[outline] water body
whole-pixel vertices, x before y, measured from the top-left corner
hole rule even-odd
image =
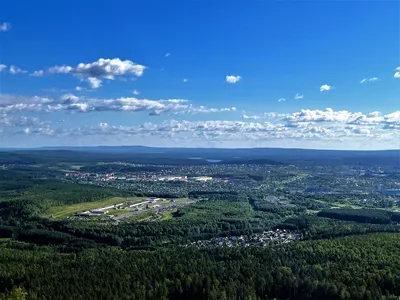
[[[214,163],[222,162],[222,160],[216,159],[206,159],[207,162]]]
[[[198,160],[204,160],[211,163],[218,163],[223,161],[219,159],[205,159],[202,157],[190,157],[187,159]]]

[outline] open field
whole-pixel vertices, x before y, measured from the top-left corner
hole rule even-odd
[[[92,202],[88,202],[78,203],[66,206],[59,206],[51,207],[48,212],[41,216],[44,217],[56,219],[60,219],[72,215],[77,212],[81,211],[94,209],[105,206],[110,205],[116,204],[128,201],[137,202],[143,201],[144,197],[127,197],[129,198],[121,197],[115,197],[109,198],[104,200]]]
[[[142,222],[150,219],[155,217],[156,215],[154,211],[148,211],[138,214],[133,214],[127,218],[127,221],[132,222]]]
[[[171,211],[168,211],[162,214],[161,222],[162,221],[166,221],[171,220],[173,219],[173,215],[172,214],[177,211],[175,210]]]
[[[176,200],[175,198],[175,203],[180,204],[178,203],[183,203],[192,202],[194,201],[189,201],[189,199],[187,198],[177,198]]]

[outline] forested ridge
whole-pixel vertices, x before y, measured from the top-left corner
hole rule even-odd
[[[1,298],[6,299],[17,286],[28,292],[27,299],[233,299],[397,299],[400,291],[400,236],[396,234],[380,234],[352,236],[331,240],[310,241],[264,248],[251,247],[245,248],[214,248],[203,250],[192,248],[161,249],[154,251],[127,251],[116,248],[89,250],[75,254],[61,254],[48,247],[33,247],[10,243],[0,248],[0,257],[4,267],[0,269],[0,281],[2,288]]]

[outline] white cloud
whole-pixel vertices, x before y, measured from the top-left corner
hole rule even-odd
[[[91,87],[91,88],[96,89],[100,87],[101,87],[102,83],[102,80],[94,77],[88,77],[86,80],[89,84]]]
[[[140,91],[139,91],[135,89],[134,91],[133,89],[132,93],[135,95],[139,95],[140,93]]]
[[[261,118],[260,116],[254,116],[243,114],[242,117],[244,119],[248,119],[257,120]]]
[[[332,90],[332,86],[326,85],[328,84],[324,84],[320,86],[320,92],[328,91]]]
[[[44,75],[44,71],[42,70],[36,70],[38,71],[34,71],[34,72],[29,75],[31,76],[40,77]]]
[[[279,97],[278,102],[284,102],[287,100],[284,98],[280,98]]]
[[[400,71],[396,71],[393,76],[395,78],[400,78]]]
[[[7,66],[3,64],[0,64],[0,72],[2,72],[5,68],[6,70]]]
[[[188,82],[188,80],[189,79],[185,78],[183,80],[184,83]]]
[[[178,114],[192,114],[203,113],[226,112],[231,112],[236,111],[236,107],[224,108],[210,108],[202,106],[196,106],[183,99],[152,100],[129,97],[112,99],[104,99],[80,97],[69,93],[60,97],[59,99],[42,97],[20,97],[12,95],[0,94],[0,113],[13,113],[26,111],[29,112],[53,112],[58,111],[87,113],[90,112],[112,111],[131,112],[147,112],[151,115],[158,115],[163,113]]]
[[[294,98],[295,100],[299,99],[303,99],[304,97],[304,95],[302,94],[296,93],[295,97]]]
[[[53,73],[58,74],[56,73],[66,74],[70,73],[73,69],[72,67],[68,66],[55,66],[50,68],[47,70],[51,73]]]
[[[129,60],[120,60],[119,58],[107,59],[100,58],[100,59],[94,62],[90,63],[79,63],[77,66],[73,67],[67,65],[59,66],[55,66],[48,69],[49,73],[58,74],[71,74],[79,78],[84,79],[89,82],[92,88],[97,88],[101,86],[101,81],[105,79],[114,80],[119,77],[119,78],[123,78],[126,76],[131,76],[138,77],[142,76],[144,71],[147,67],[133,62]]]
[[[20,68],[14,65],[11,65],[9,69],[9,71],[10,73],[15,75],[16,74],[22,74],[27,73],[27,71]]]
[[[226,82],[233,84],[234,84],[241,80],[242,78],[241,76],[229,75],[227,76],[226,77]]]
[[[80,86],[76,86],[75,90],[77,91],[81,91],[85,89]]]
[[[351,112],[346,110],[336,111],[331,108],[327,108],[324,110],[320,110],[302,109],[301,111],[289,114],[266,113],[254,116],[248,115],[242,115],[242,119],[263,120],[267,120],[277,122],[284,122],[286,126],[295,128],[313,124],[321,124],[321,126],[342,126],[346,125],[357,126],[371,126],[382,129],[388,128],[389,126],[400,125],[400,111],[396,111],[385,115],[379,112],[361,113],[363,112]]]
[[[139,77],[143,75],[143,73],[146,68],[145,66],[135,63],[129,60],[125,60],[123,61],[118,58],[110,59],[105,59],[101,58],[95,62],[89,63],[79,63],[76,67],[66,66],[56,66],[49,69],[50,73],[71,73],[76,75],[80,75],[89,77],[100,78],[104,78],[113,80],[116,76],[131,75]]]
[[[37,126],[41,126],[49,122],[42,121],[38,118],[34,117],[18,116],[11,116],[5,113],[1,114],[0,115],[0,128],[4,129],[8,127],[8,128],[13,129],[16,127]]]
[[[100,136],[113,138],[120,137],[124,142],[129,141],[129,137],[136,137],[136,140],[140,140],[145,137],[154,137],[160,144],[159,138],[164,138],[176,144],[178,140],[187,143],[214,141],[218,143],[233,142],[234,146],[241,142],[246,141],[247,145],[251,141],[269,142],[274,141],[286,142],[305,141],[342,141],[344,140],[353,141],[357,140],[362,141],[373,139],[378,140],[383,134],[370,127],[356,126],[336,126],[316,125],[312,123],[307,123],[296,126],[288,126],[283,123],[261,122],[233,121],[224,121],[220,120],[212,121],[182,121],[170,120],[158,124],[152,123],[147,123],[137,126],[116,126],[105,123],[100,123],[99,125],[53,131],[58,136],[63,136],[75,139],[90,136]],[[47,132],[43,133],[39,132],[38,134],[48,134]]]
[[[309,147],[314,142],[322,148],[327,142],[339,145],[357,143],[361,145],[367,143],[373,147],[377,145],[381,146],[384,141],[390,141],[395,142],[400,136],[400,111],[384,114],[378,112],[362,113],[343,110],[338,111],[328,108],[324,110],[314,110],[306,109],[290,114],[264,113],[257,116],[242,115],[243,120],[183,121],[170,120],[159,123],[146,123],[135,126],[123,126],[103,122],[92,126],[55,128],[39,120],[18,117],[0,113],[0,131],[24,133],[25,129],[31,136],[52,136],[61,140],[84,141],[90,137],[97,137],[97,141],[113,141],[118,140],[126,144],[130,142],[134,144],[145,139],[152,138],[160,146],[160,139],[164,139],[173,145],[179,144],[204,145],[211,141],[219,145],[248,145],[253,141],[259,142],[263,145],[301,145]],[[74,110],[82,112],[113,110],[139,111],[151,109],[153,105],[160,109],[169,109],[167,105],[190,105],[185,101],[177,99],[155,101],[148,103],[142,102],[138,103],[132,99],[121,99],[117,101],[105,102],[95,105],[91,101],[81,102],[80,98],[71,94],[66,94],[59,99],[58,103],[65,110]],[[36,98],[25,102],[25,104],[37,103],[49,107],[48,100],[40,100]],[[198,112],[213,112],[218,109],[199,107],[192,109]],[[50,111],[57,111],[58,107],[51,104]],[[278,144],[271,144],[274,140]],[[233,108],[225,109],[231,111]]]
[[[11,24],[6,22],[2,22],[4,23],[0,23],[0,32],[6,32],[10,30],[11,28]]]
[[[73,93],[67,93],[69,94],[65,94],[60,97],[60,99],[63,103],[64,104],[72,104],[76,103],[81,99],[77,96],[72,94]]]
[[[165,56],[166,58],[170,56],[170,53],[166,53]]]
[[[327,110],[316,110],[304,109],[299,112],[294,113],[290,114],[283,119],[292,122],[346,122],[354,118],[358,117],[362,115],[361,113],[353,113],[346,111],[335,111],[330,108],[325,109]]]
[[[380,80],[376,77],[372,77],[370,78],[365,78],[360,81],[360,83],[372,82]]]

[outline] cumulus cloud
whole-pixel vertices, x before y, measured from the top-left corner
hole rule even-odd
[[[112,126],[106,123],[101,123],[95,126],[88,126],[82,127],[77,130],[66,131],[66,135],[97,135],[113,135],[118,134],[137,135],[170,136],[180,135],[201,136],[208,138],[230,135],[232,136],[237,134],[239,135],[255,133],[269,133],[272,135],[281,130],[285,130],[282,125],[274,125],[268,122],[260,123],[256,123],[237,121],[182,121],[170,120],[158,124],[150,123],[145,123],[139,126]]]
[[[48,73],[59,74],[71,74],[88,82],[92,88],[97,88],[101,86],[101,82],[105,79],[110,80],[114,80],[117,78],[122,78],[125,76],[129,76],[138,77],[142,76],[146,67],[128,60],[122,60],[118,58],[108,59],[99,58],[101,59],[91,63],[80,63],[74,67],[66,65],[60,66],[54,66],[48,69]]]
[[[226,78],[226,82],[233,84],[234,84],[241,80],[242,78],[241,76],[229,75],[227,75]]]
[[[244,119],[249,119],[256,120],[262,118],[259,116],[254,116],[243,114],[242,117]]]
[[[292,113],[285,118],[285,120],[297,122],[322,122],[320,121],[326,122],[333,121],[342,122],[346,122],[354,114],[347,111],[335,111],[330,108],[325,109],[327,110],[316,110],[304,109],[299,112]],[[362,114],[360,113],[356,113],[357,116]]]
[[[251,115],[243,114],[242,117],[244,119],[256,120],[265,119],[277,119],[282,118],[288,115],[284,114],[278,114],[274,112],[265,112],[265,113],[257,115]]]
[[[144,71],[146,68],[145,66],[135,63],[129,60],[123,60],[123,61],[118,58],[110,59],[105,59],[101,58],[95,62],[89,63],[79,63],[76,67],[66,66],[56,66],[49,69],[50,73],[72,73],[72,74],[98,78],[115,79],[115,77],[125,75],[133,75],[138,77],[142,76]]]
[[[47,70],[51,73],[60,74],[66,74],[70,73],[73,69],[72,67],[68,66],[55,66],[50,68]]]
[[[395,78],[400,78],[400,66],[396,68],[395,71],[396,71],[393,76]]]
[[[60,97],[61,102],[65,104],[70,104],[77,103],[79,101],[79,97],[71,93],[67,93],[69,94],[65,94]]]
[[[0,72],[1,72],[7,68],[7,66],[3,64],[0,64]]]
[[[9,69],[9,71],[10,73],[15,75],[16,74],[22,74],[27,73],[27,71],[20,68],[14,65],[11,65]]]
[[[74,141],[77,137],[84,139],[88,136],[108,136],[113,140],[117,138],[128,142],[130,136],[136,141],[151,137],[160,138],[165,138],[169,141],[183,140],[184,142],[203,141],[226,142],[231,140],[234,144],[238,142],[261,141],[265,142],[274,141],[280,142],[297,141],[347,141],[351,142],[358,141],[362,144],[366,141],[377,143],[384,140],[392,140],[400,137],[400,110],[386,115],[379,112],[362,113],[360,112],[338,111],[328,108],[324,110],[315,110],[305,109],[301,111],[289,114],[266,113],[256,116],[243,115],[241,121],[229,120],[197,121],[183,121],[171,120],[158,123],[150,122],[135,126],[124,126],[110,124],[106,122],[80,127],[54,128],[48,124],[42,124],[40,120],[16,119],[7,122],[8,126],[2,127],[0,122],[0,129],[7,128],[11,130],[10,124],[18,124],[16,128],[22,133],[27,127],[30,135],[41,135],[70,138]],[[104,109],[109,109],[109,104],[117,108],[121,103],[112,102],[95,107],[90,104],[84,105],[79,98],[71,94],[66,94],[60,100],[71,109],[77,109],[81,111],[98,111]],[[180,105],[188,105],[187,102],[182,102],[178,99],[168,102]],[[197,111],[211,112],[215,110],[198,106]],[[125,102],[130,107],[132,103]],[[143,109],[138,107],[134,109]]]
[[[0,113],[9,113],[24,112],[28,111],[33,112],[40,111],[44,111],[46,106],[53,103],[53,99],[45,97],[37,97],[39,96],[28,97],[18,96],[6,94],[0,94]]]
[[[328,91],[332,90],[332,86],[326,85],[328,84],[324,84],[320,86],[320,92]]]
[[[22,133],[27,135],[44,136],[61,136],[65,131],[61,129],[56,130],[51,128],[49,125],[45,125],[47,126],[39,127],[27,127],[21,130],[16,130],[15,133]]]
[[[132,93],[135,95],[139,95],[140,93],[140,91],[139,91],[135,89],[134,91],[133,89]]]
[[[138,139],[145,137],[165,138],[169,140],[203,141],[213,141],[217,142],[236,141],[299,141],[303,140],[310,141],[314,141],[341,140],[346,138],[350,140],[359,139],[374,138],[378,139],[380,136],[380,132],[374,132],[373,128],[358,126],[325,126],[322,124],[305,123],[297,126],[289,126],[284,123],[269,122],[227,121],[218,120],[214,121],[182,121],[170,120],[158,124],[152,123],[145,123],[138,126],[125,126],[111,125],[105,122],[92,126],[85,126],[72,129],[54,130],[55,135],[68,137],[105,136],[113,137],[118,136],[124,139],[131,137]],[[38,134],[49,134],[45,132],[42,133],[38,132]]]
[[[224,108],[210,108],[202,106],[196,106],[192,104],[187,100],[183,99],[152,100],[144,99],[139,99],[132,97],[125,97],[113,99],[105,99],[81,97],[68,93],[58,98],[36,97],[20,97],[12,95],[0,94],[0,113],[11,113],[27,111],[32,112],[52,112],[56,111],[75,112],[80,112],[82,113],[106,111],[142,112],[147,112],[151,115],[158,115],[163,113],[178,114],[192,114],[203,113],[226,112],[231,112],[236,111],[236,107]]]
[[[100,87],[101,87],[102,83],[102,80],[95,77],[89,77],[85,80],[88,82],[91,87],[91,88],[96,89]]]
[[[294,98],[295,100],[299,99],[303,99],[304,97],[304,95],[302,94],[296,93],[295,97]]]
[[[44,75],[44,71],[42,70],[36,70],[38,71],[34,71],[34,72],[29,75],[31,76],[40,77]]]
[[[278,102],[284,102],[287,100],[284,98],[280,98],[279,97]]]
[[[327,108],[324,110],[319,110],[303,109],[298,112],[287,114],[266,113],[254,116],[250,115],[242,115],[242,119],[253,120],[266,120],[276,122],[283,122],[285,126],[295,128],[307,126],[314,124],[320,124],[320,126],[334,127],[341,126],[356,126],[360,127],[371,126],[374,128],[383,129],[395,126],[400,125],[400,111],[396,111],[388,114],[383,114],[376,111],[368,113],[356,112],[352,112],[345,110],[336,111],[331,108]]]
[[[3,114],[0,114],[0,128],[4,129],[8,127],[12,129],[16,127],[37,126],[41,126],[50,122],[41,121],[40,119],[35,117],[17,116],[11,116],[5,113],[1,113]]]
[[[7,22],[2,22],[4,23],[0,23],[0,32],[6,32],[10,30],[11,28],[11,24]]]

